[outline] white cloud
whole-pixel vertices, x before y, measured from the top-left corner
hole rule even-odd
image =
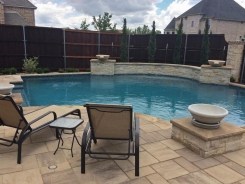
[[[151,27],[153,19],[156,23],[156,29],[163,31],[163,30],[172,19],[173,17],[177,17],[186,11],[201,0],[174,0],[169,6],[164,9],[158,9],[158,3],[165,0],[29,0],[38,8],[35,10],[36,24],[37,26],[56,27],[61,27],[59,28],[68,27],[72,28],[76,27],[79,28],[82,21],[86,18],[87,23],[92,23],[92,16],[103,15],[104,11],[114,15],[112,17],[112,23],[117,23],[117,29],[122,29],[122,24],[123,18],[127,18],[127,27],[134,29],[139,26],[143,26],[145,24]],[[245,0],[234,0],[242,6],[245,7]],[[90,29],[94,29],[92,25]]]

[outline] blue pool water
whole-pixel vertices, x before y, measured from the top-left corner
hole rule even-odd
[[[105,76],[75,75],[73,76],[37,77],[23,77],[24,82],[23,89],[15,89],[14,92],[21,92],[24,100],[23,106],[40,106],[53,104],[62,105],[82,105],[86,102],[124,104],[132,104],[135,112],[138,112],[154,116],[168,120],[175,118],[190,116],[190,114],[187,108],[190,104],[199,103],[205,103],[217,105],[224,107],[229,111],[229,115],[224,119],[229,122],[241,126],[245,126],[245,90],[236,87],[201,84],[195,81],[181,78],[163,76],[141,75],[125,75]]]

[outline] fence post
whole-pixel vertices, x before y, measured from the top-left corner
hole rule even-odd
[[[65,33],[65,29],[63,29],[63,37],[64,51],[64,57],[63,55],[64,59],[64,69],[66,73],[66,40]]]
[[[100,31],[98,31],[98,54],[100,54]]]
[[[166,64],[167,52],[168,48],[168,44],[167,42],[166,47],[165,58],[165,62]]]
[[[25,30],[25,26],[23,24],[23,37],[24,41],[23,39],[24,45],[24,54],[26,60],[27,58],[26,47],[26,43]]]
[[[188,39],[186,38],[188,38],[188,34],[186,34],[185,48],[184,57],[184,63],[183,64],[185,65],[186,51],[187,47],[187,43]]]
[[[128,63],[129,61],[129,53],[130,41],[130,35],[129,33],[128,42]]]

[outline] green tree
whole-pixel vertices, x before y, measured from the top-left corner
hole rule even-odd
[[[124,18],[123,21],[123,30],[122,37],[121,46],[120,61],[123,62],[127,62],[128,60],[128,56],[127,41],[127,31],[126,18]]]
[[[97,20],[95,16],[93,16],[93,22],[91,23],[94,27],[96,30],[103,31],[117,31],[116,26],[118,24],[114,23],[113,27],[111,22],[112,14],[107,13],[109,12],[104,12],[104,14],[102,17],[100,14]]]
[[[183,19],[181,19],[181,21],[176,30],[177,34],[175,45],[174,54],[173,60],[175,64],[180,64],[180,53],[182,40],[183,28]]]
[[[153,21],[151,34],[150,35],[149,43],[147,48],[148,50],[148,62],[149,62],[153,63],[155,59],[156,47],[156,36],[155,25],[155,21]]]
[[[209,30],[208,19],[206,19],[203,38],[202,44],[201,55],[201,59],[200,63],[201,65],[205,63],[208,63],[209,53],[210,52],[209,47],[209,36],[208,34]]]
[[[160,30],[156,30],[156,34],[161,34],[161,31]]]
[[[88,30],[88,27],[91,25],[86,23],[86,19],[83,21],[82,22],[80,28],[82,30]]]

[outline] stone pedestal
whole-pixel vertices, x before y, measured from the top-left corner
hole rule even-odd
[[[91,74],[94,75],[114,75],[114,67],[116,60],[110,60],[102,61],[98,59],[92,59],[90,60]]]
[[[213,67],[210,65],[202,65],[200,75],[199,82],[204,83],[215,84],[228,85],[230,81],[232,67],[231,66]]]
[[[229,152],[234,151],[241,149],[242,145],[241,139],[243,134],[245,130],[241,128],[231,124],[222,121],[220,128],[211,130],[207,129],[203,129],[192,125],[191,121],[191,117],[186,118],[174,119],[170,121],[172,124],[172,138],[180,142],[201,156],[205,158]]]
[[[21,94],[22,93],[13,93],[12,96],[13,99],[17,105],[22,105],[23,101]]]

